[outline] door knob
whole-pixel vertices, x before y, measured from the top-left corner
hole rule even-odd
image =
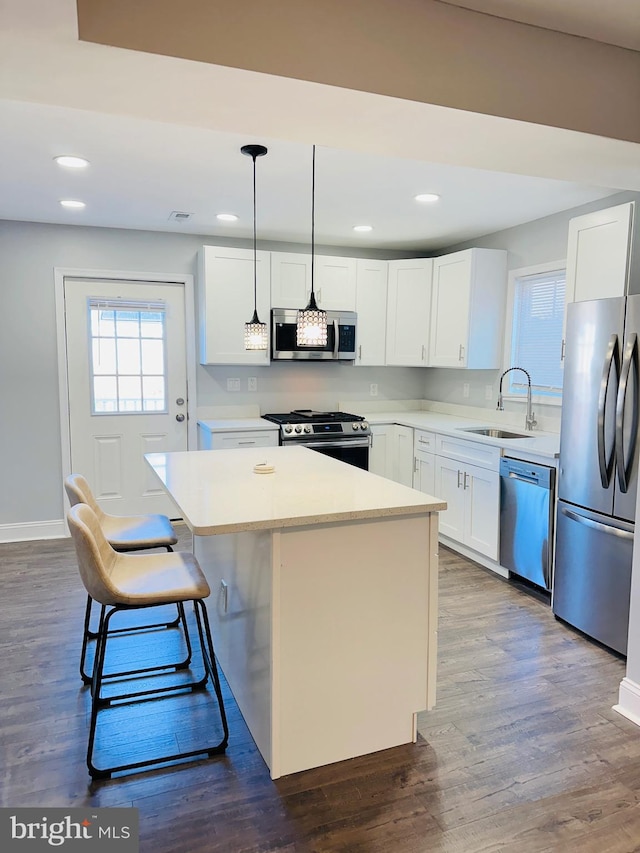
[[[176,400],[176,404],[180,406],[184,405],[185,401],[184,398],[180,397],[179,396]]]
[[[180,413],[176,415],[176,421],[181,422],[183,422],[185,419],[185,415],[181,413]]]

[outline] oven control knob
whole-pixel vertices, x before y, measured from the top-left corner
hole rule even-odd
[[[295,428],[295,432],[299,434],[300,433],[302,432],[302,425],[296,425]]]
[[[355,431],[359,429],[360,427],[359,422],[355,422],[353,423],[352,424],[352,429]]]
[[[312,432],[312,428],[310,424],[308,424],[304,426],[304,432],[306,433],[310,433]]]
[[[291,424],[285,424],[283,427],[283,429],[284,433],[288,434],[291,433],[293,428],[292,428]]]
[[[360,429],[363,430],[367,430],[369,425],[368,424],[366,421],[362,421],[360,424]]]

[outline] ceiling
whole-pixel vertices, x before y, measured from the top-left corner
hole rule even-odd
[[[320,245],[372,247],[377,249],[431,251],[602,198],[627,187],[610,164],[603,175],[589,167],[591,146],[618,145],[608,163],[621,165],[636,146],[541,128],[424,105],[417,105],[295,81],[114,49],[78,42],[73,0],[3,0],[12,24],[0,39],[0,82],[0,208],[0,219],[195,233],[215,237],[249,237],[252,233],[252,161],[239,153],[242,144],[258,142],[268,146],[269,154],[257,161],[258,238],[308,244],[311,224],[311,138],[317,139],[316,242]],[[404,121],[415,127],[425,121],[424,139],[433,135],[433,153],[397,155]],[[500,13],[551,12],[552,2],[469,1],[458,5]],[[515,139],[523,132],[559,141],[564,168],[549,168],[543,146],[527,151]],[[91,160],[86,171],[61,170],[51,159],[58,154],[77,154]],[[355,101],[367,130],[375,129],[375,144],[363,148],[352,118]],[[322,120],[305,110],[309,92],[326,101]],[[606,13],[634,11],[638,0],[610,0]],[[420,205],[412,199],[419,192],[437,192],[442,199],[434,205]],[[217,112],[208,114],[203,97],[195,121],[199,86],[216,102]],[[82,199],[87,205],[83,211],[68,211],[58,205],[61,198]],[[269,115],[261,111],[258,83],[269,88]],[[252,87],[252,110],[240,110],[242,87]],[[218,212],[236,213],[238,222],[223,225],[214,218]],[[287,114],[278,121],[273,93],[277,88]],[[374,226],[367,235],[352,232],[356,223]],[[596,4],[580,0],[580,10],[597,12]],[[192,215],[179,223],[169,218],[174,211]],[[351,117],[330,122],[331,111]],[[465,122],[475,120],[470,142]],[[449,130],[438,132],[438,122],[448,123]],[[527,165],[516,164],[516,156],[525,157]],[[571,180],[557,180],[558,171]]]
[[[442,0],[448,4],[512,20],[583,37],[635,50],[640,52],[640,3],[635,0],[562,0]]]

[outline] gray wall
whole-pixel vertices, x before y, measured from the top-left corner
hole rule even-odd
[[[508,251],[508,269],[511,270],[566,258],[569,219],[575,216],[634,200],[640,204],[640,193],[622,192],[616,195],[547,217],[482,237],[469,242],[457,244],[444,248],[437,254],[443,254],[473,247],[504,249]],[[501,370],[487,371],[464,371],[452,369],[425,368],[424,396],[430,400],[488,408],[495,408]],[[560,413],[559,407],[542,407],[548,417],[559,418]],[[504,408],[520,412],[525,404],[506,402]],[[469,398],[463,396],[463,383],[469,383]],[[491,399],[486,398],[486,385],[492,385]]]
[[[0,225],[0,401],[0,462],[4,486],[0,492],[0,525],[57,520],[63,517],[54,286],[54,267],[196,274],[196,254],[203,242],[247,246],[247,240],[225,241],[203,236],[2,221]],[[295,407],[334,408],[340,399],[370,401],[369,384],[378,384],[378,399],[429,399],[493,408],[496,399],[485,400],[485,385],[496,387],[500,371],[464,371],[411,368],[356,368],[348,365],[276,364],[262,368],[197,366],[198,408],[226,405],[259,404],[261,412],[288,410]],[[635,198],[640,200],[640,194],[623,193],[609,199],[488,236],[463,245],[444,248],[441,253],[473,245],[508,249],[510,269],[565,257],[568,220],[573,215]],[[263,243],[259,248],[308,251],[308,246]],[[242,392],[226,392],[227,377],[240,377]],[[359,255],[361,251],[318,247],[318,252]],[[258,377],[258,394],[247,392],[247,377]],[[463,381],[470,384],[470,397],[462,397]],[[369,256],[390,257],[399,253],[369,252]]]
[[[138,271],[196,275],[196,252],[205,243],[250,246],[249,241],[212,239],[204,236],[0,221],[0,399],[2,403],[0,422],[0,465],[3,487],[0,491],[0,525],[59,520],[63,517],[61,444],[59,411],[54,279],[54,267],[124,271]],[[380,397],[391,399],[421,398],[424,381],[421,370],[408,368],[356,369],[348,365],[275,365],[261,369],[198,367],[197,388],[199,406],[228,405],[262,402],[262,412],[305,406],[335,408],[340,398],[368,399],[370,382],[378,383]],[[226,392],[226,376],[240,376],[244,392]],[[259,248],[308,251],[309,246],[261,243]],[[246,377],[258,376],[259,393],[246,393]],[[318,247],[320,253],[344,255],[346,250]],[[390,253],[369,252],[368,256],[390,257]],[[348,250],[349,255],[364,254],[359,250]]]

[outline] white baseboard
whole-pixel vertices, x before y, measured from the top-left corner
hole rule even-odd
[[[439,534],[439,541],[446,546],[475,562],[489,569],[501,577],[508,579],[510,575],[509,570],[487,557],[444,535]]]
[[[640,685],[625,676],[621,682],[619,690],[619,700],[618,704],[613,706],[613,710],[619,713],[640,727]]]
[[[60,538],[65,538],[69,535],[64,520],[57,520],[34,522],[27,522],[21,523],[0,525],[0,543],[16,542]]]

